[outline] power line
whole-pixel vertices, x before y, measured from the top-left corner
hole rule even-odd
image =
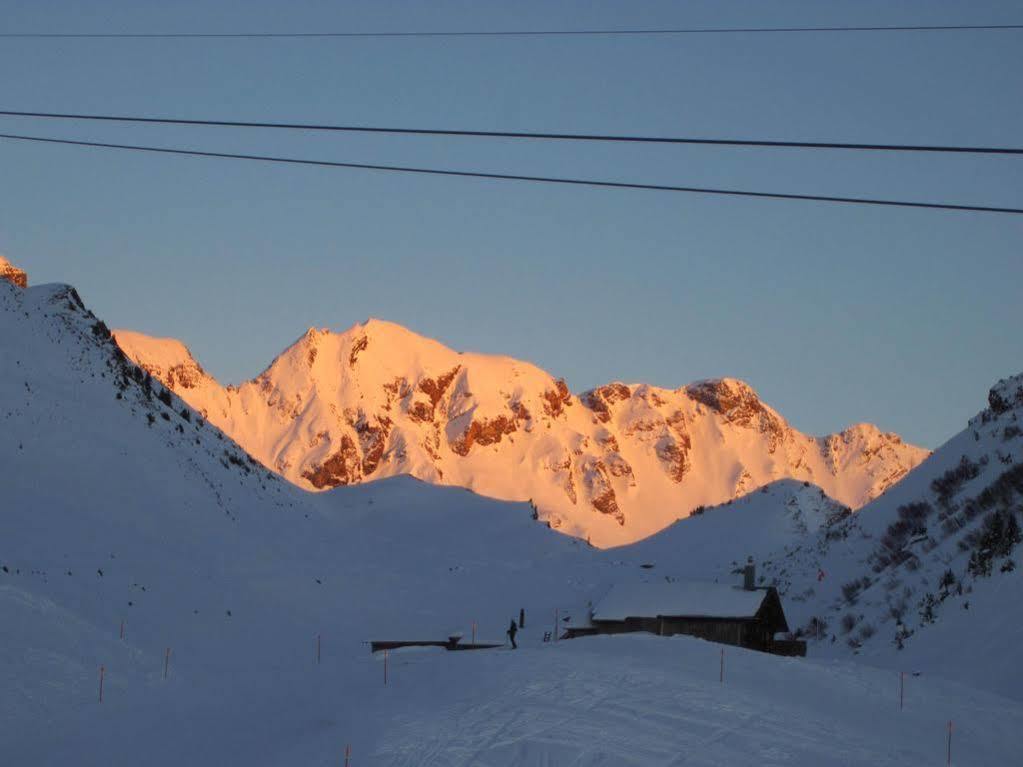
[[[291,158],[274,156],[219,152],[86,141],[0,133],[0,139],[5,139],[87,147],[93,147],[178,155],[255,161],[274,163],[419,174],[439,176],[489,179],[621,189],[688,193],[725,196],[830,202],[865,205],[1018,214],[1023,214],[1023,208],[1016,208],[906,201],[882,199],[750,191],[714,188],[650,184],[569,178],[495,173],[374,164]]]
[[[0,116],[152,124],[273,129],[413,135],[605,142],[794,148],[910,152],[1023,155],[1023,148],[966,146],[795,141],[682,137],[670,137],[515,131],[496,131],[340,125],[280,122],[264,122],[84,114],[0,110]]]
[[[1012,30],[1023,29],[1023,24],[1000,24],[962,25],[904,25],[773,27],[707,27],[652,29],[578,29],[479,31],[407,31],[285,32],[198,33],[194,32],[168,33],[116,33],[112,32],[92,33],[0,33],[0,38],[131,39],[212,39],[321,38],[419,38],[442,37],[524,37],[587,36],[634,36],[712,34],[847,33],[884,32],[979,31]]]

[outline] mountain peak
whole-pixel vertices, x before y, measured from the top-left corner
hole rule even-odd
[[[729,377],[702,379],[683,387],[690,397],[720,412],[726,411],[742,403],[761,403],[760,397],[753,387],[743,380]]]
[[[6,258],[0,254],[0,279],[5,280],[19,287],[24,288],[28,287],[27,273],[13,264]]]
[[[1015,407],[1023,406],[1023,373],[1000,380],[990,389],[988,398],[990,410],[994,415],[999,415]]]
[[[699,381],[683,388],[688,397],[722,416],[727,422],[743,427],[755,429],[769,436],[772,453],[783,439],[789,428],[785,420],[771,408],[763,403],[756,391],[744,381],[733,378],[718,378]]]
[[[176,339],[155,337],[134,331],[119,329],[111,332],[116,343],[127,357],[169,388],[178,391],[195,388],[204,381],[215,384],[214,380],[197,362],[185,344]]]

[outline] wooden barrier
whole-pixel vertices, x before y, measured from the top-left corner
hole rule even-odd
[[[373,653],[406,647],[439,647],[451,651],[460,651],[486,649],[501,647],[502,645],[494,643],[462,643],[459,637],[455,636],[445,640],[370,640],[372,654]]]

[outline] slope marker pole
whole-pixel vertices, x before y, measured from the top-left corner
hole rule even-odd
[[[100,667],[99,680],[99,702],[102,703],[103,701],[103,688],[104,682],[105,668],[102,664]]]
[[[383,652],[384,658],[384,675],[383,680],[386,687],[388,679],[388,650],[384,648]]]
[[[725,653],[724,649],[720,649],[720,663],[719,681],[722,685],[723,683],[724,661],[724,657]]]
[[[947,747],[947,766],[950,767],[951,763],[951,742],[953,726],[952,720],[949,720],[948,724]]]
[[[471,625],[472,625],[472,645],[476,643],[477,624],[474,620]]]
[[[344,763],[344,767],[350,767],[351,746],[348,743],[345,748]]]
[[[167,679],[169,670],[169,659],[171,652],[171,648],[167,647],[165,651],[165,663],[163,677],[165,679]]]
[[[316,662],[319,666],[321,659],[321,635],[318,633],[316,641]]]
[[[900,711],[904,709],[904,680],[905,672],[900,672]]]
[[[125,624],[123,620],[120,623],[119,639],[123,640],[125,635]]]

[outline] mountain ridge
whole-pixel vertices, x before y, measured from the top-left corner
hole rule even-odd
[[[604,547],[646,538],[699,506],[723,503],[771,481],[785,478],[812,481],[841,503],[856,508],[876,497],[921,461],[928,452],[870,424],[856,424],[838,433],[813,438],[794,429],[745,382],[732,378],[705,379],[674,389],[615,381],[574,395],[563,380],[532,364],[506,356],[457,351],[392,322],[371,318],[342,332],[309,327],[256,377],[235,386],[223,386],[201,366],[182,342],[119,329],[113,334],[124,353],[237,441],[260,462],[302,487],[319,490],[404,473],[432,482],[459,485],[496,498],[534,501],[540,517],[558,529]]]

